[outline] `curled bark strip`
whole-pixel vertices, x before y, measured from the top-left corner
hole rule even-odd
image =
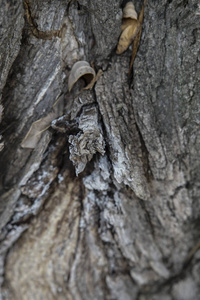
[[[94,70],[89,64],[88,62],[84,61],[77,61],[73,66],[68,79],[68,86],[69,92],[71,91],[74,85],[81,77],[85,79],[87,84],[88,85],[84,88],[87,89],[87,86],[95,79],[96,75],[95,71]]]

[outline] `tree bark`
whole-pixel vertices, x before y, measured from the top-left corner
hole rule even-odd
[[[99,299],[118,300],[192,300],[200,299],[200,229],[199,225],[200,209],[200,163],[199,159],[200,143],[199,126],[200,122],[199,85],[199,35],[200,7],[197,0],[176,0],[147,1],[140,44],[133,67],[133,78],[129,80],[128,75],[131,52],[131,46],[123,55],[116,55],[116,47],[119,39],[122,16],[122,8],[125,2],[112,0],[25,1],[3,0],[0,9],[1,28],[0,65],[1,78],[0,87],[2,96],[1,131],[4,147],[0,154],[1,175],[0,222],[0,271],[1,299],[25,300],[30,299],[67,300]],[[69,93],[67,82],[73,66],[76,61],[87,61],[99,75],[93,87],[87,90],[83,89],[85,82],[80,78]],[[134,1],[138,14],[144,1]]]

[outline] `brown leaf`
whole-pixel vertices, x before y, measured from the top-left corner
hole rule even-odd
[[[129,18],[125,19],[126,18],[122,19],[121,32],[121,33],[127,28],[125,27],[132,26],[133,22],[133,19]]]
[[[122,54],[125,50],[126,51],[130,44],[131,44],[138,33],[140,29],[141,25],[139,21],[134,19],[126,19],[128,20],[123,20],[123,22],[122,26],[123,30],[120,37],[118,44],[116,53],[118,54]]]

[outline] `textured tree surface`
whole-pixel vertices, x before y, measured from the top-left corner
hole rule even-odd
[[[28,300],[46,299],[73,300],[92,299],[125,300],[200,300],[200,162],[199,158],[200,146],[199,58],[200,40],[199,28],[200,20],[199,0],[148,0],[145,7],[143,27],[139,49],[133,67],[133,77],[129,80],[128,71],[132,52],[130,47],[123,55],[116,55],[116,47],[119,39],[122,16],[122,1],[109,0],[50,0],[2,0],[0,8],[1,35],[0,54],[0,84],[3,112],[1,125],[4,147],[0,154],[1,175],[0,180],[0,271],[1,299]],[[91,89],[83,90],[85,83],[80,79],[69,93],[67,82],[72,66],[79,60],[88,61],[100,75]],[[140,11],[143,2],[134,0],[136,11]]]

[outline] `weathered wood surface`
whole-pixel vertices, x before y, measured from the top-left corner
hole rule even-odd
[[[119,56],[114,53],[120,33],[122,10],[122,1],[107,0],[51,1],[17,1],[3,0],[0,7],[1,35],[0,53],[1,57],[1,80],[0,85],[4,110],[1,126],[5,148],[0,153],[1,176],[0,221],[0,269],[1,299],[39,299],[88,299],[187,300],[200,299],[200,276],[199,250],[200,235],[199,218],[200,214],[199,195],[200,169],[199,154],[200,150],[199,127],[200,113],[199,90],[199,35],[200,7],[197,0],[157,1],[149,0],[145,8],[144,22],[140,46],[134,63],[133,80],[129,81],[127,77],[132,49]],[[82,82],[78,83],[69,94],[67,87],[67,80],[73,64],[79,60],[86,60],[103,73],[91,90],[82,90]],[[49,128],[40,135],[33,148],[22,148],[24,140],[33,123],[46,117]],[[143,1],[135,1],[136,11],[140,10]]]

